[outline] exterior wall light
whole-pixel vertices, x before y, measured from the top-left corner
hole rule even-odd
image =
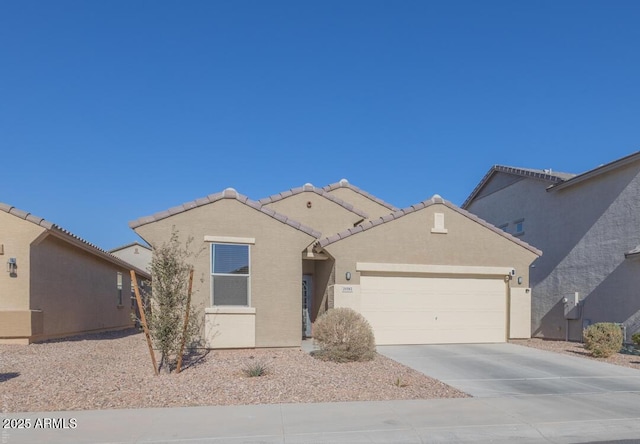
[[[7,263],[7,272],[14,278],[17,274],[17,262],[16,258],[9,258],[8,262]]]
[[[348,282],[351,278],[351,272],[346,271],[348,272],[345,273],[345,277]]]

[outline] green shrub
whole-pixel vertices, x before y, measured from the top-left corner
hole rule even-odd
[[[329,310],[319,317],[314,325],[314,340],[320,349],[313,355],[321,359],[337,362],[364,361],[373,359],[375,355],[375,340],[371,326],[362,315],[349,308],[335,308]]]
[[[623,339],[621,328],[617,325],[613,323],[596,323],[585,329],[583,333],[585,348],[590,351],[594,357],[608,357],[619,352],[622,347]]]
[[[246,376],[251,377],[257,377],[265,375],[267,372],[267,364],[262,361],[258,360],[256,361],[252,361],[247,363],[243,368],[243,372]]]
[[[632,342],[636,345],[640,346],[640,333],[636,333],[632,335]]]

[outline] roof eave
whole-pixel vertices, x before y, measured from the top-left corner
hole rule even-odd
[[[559,183],[553,184],[547,188],[547,191],[554,191],[564,189],[576,185],[593,178],[602,175],[640,160],[640,151],[639,151],[604,165],[598,167]]]

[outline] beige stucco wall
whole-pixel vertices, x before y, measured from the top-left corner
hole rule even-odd
[[[329,193],[340,199],[353,205],[354,207],[367,213],[369,220],[377,218],[392,212],[392,210],[366,197],[359,193],[348,188],[336,188],[336,189],[329,191]]]
[[[303,192],[269,204],[265,206],[270,208],[320,232],[326,236],[340,232],[352,227],[363,218],[326,198],[313,192]],[[306,207],[309,201],[311,204],[311,208]]]
[[[4,252],[0,257],[0,310],[29,310],[29,290],[30,286],[29,277],[31,272],[30,255],[30,244],[46,230],[38,225],[0,210],[0,243]],[[17,259],[17,276],[13,277],[6,271],[7,260],[12,257]]]
[[[33,339],[37,340],[68,335],[84,332],[132,327],[130,293],[131,288],[129,270],[102,259],[53,235],[49,235],[31,247],[31,271],[30,275],[31,289],[31,310],[42,310],[43,324],[42,334]],[[122,272],[122,306],[118,306],[117,272]]]
[[[182,240],[193,237],[193,251],[201,251],[194,263],[194,304],[203,314],[203,308],[211,306],[210,243],[204,241],[204,236],[220,236],[252,238],[256,241],[250,248],[250,305],[255,308],[255,347],[276,347],[299,346],[301,342],[302,328],[301,318],[302,312],[301,296],[302,262],[302,251],[313,242],[314,238],[234,199],[223,199],[213,203],[192,209],[135,229],[140,236],[153,246],[168,242],[174,225]]]
[[[336,259],[336,284],[358,285],[360,276],[356,269],[356,262],[392,263],[514,267],[517,273],[509,285],[516,287],[527,287],[529,279],[529,267],[536,254],[442,204],[434,204],[424,209],[349,237],[327,246],[326,250]],[[443,213],[448,234],[432,233],[430,229],[434,227],[434,213]],[[346,272],[350,272],[353,277],[348,282],[345,277]],[[518,276],[522,277],[522,285],[517,283]]]

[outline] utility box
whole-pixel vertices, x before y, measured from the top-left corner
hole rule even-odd
[[[576,292],[563,298],[562,300],[564,304],[564,315],[565,319],[570,320],[576,320],[580,319],[579,294],[580,293]]]

